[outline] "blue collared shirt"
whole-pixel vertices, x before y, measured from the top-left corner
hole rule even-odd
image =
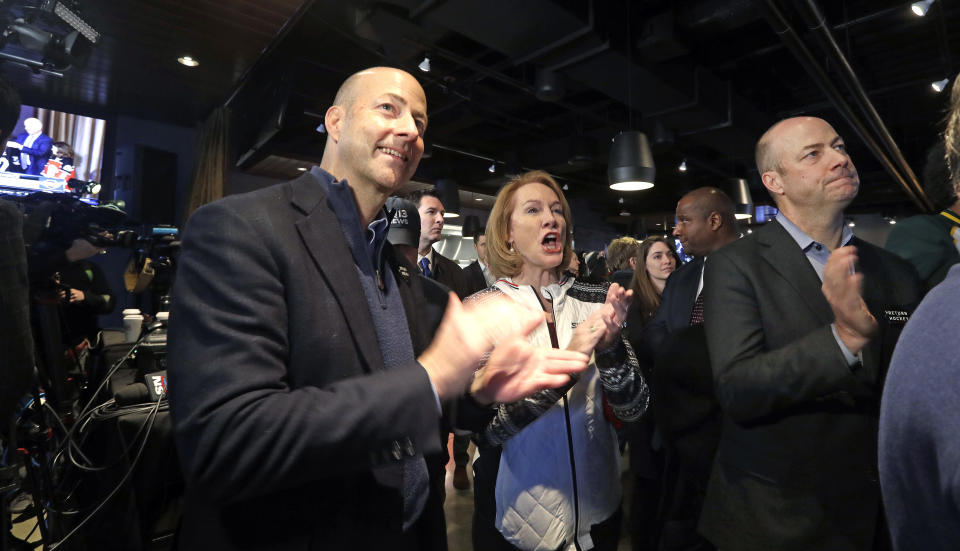
[[[822,283],[825,265],[830,255],[830,249],[824,244],[816,241],[800,229],[781,212],[774,219],[787,231],[804,253]],[[831,330],[848,364],[852,366],[860,362],[859,356],[852,353],[841,340],[837,331],[835,323],[831,323]],[[840,246],[847,246],[853,238],[853,232],[848,226],[844,225],[842,230]]]

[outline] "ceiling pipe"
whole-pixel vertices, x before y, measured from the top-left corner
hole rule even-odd
[[[588,21],[584,26],[569,34],[555,41],[545,45],[529,53],[515,59],[509,59],[491,67],[491,70],[499,73],[511,66],[516,66],[543,56],[584,36],[588,35],[594,30],[595,24],[594,0],[588,0]],[[480,72],[458,84],[462,87],[468,87],[480,82],[489,76]],[[456,106],[466,99],[459,97],[432,111],[432,114],[440,113]]]
[[[899,182],[910,198],[922,209],[927,209],[925,196],[918,197],[881,146],[876,141],[851,108],[841,93],[832,83],[830,79],[786,19],[773,0],[763,0],[762,5],[765,9],[765,16],[772,29],[782,40],[798,61],[811,76],[815,82],[828,97],[834,106],[854,129],[860,138],[894,180]]]
[[[610,48],[610,42],[608,41],[595,47],[580,53],[548,67],[547,70],[555,72],[574,64],[584,61],[604,52]]]
[[[721,129],[729,128],[733,126],[733,120],[732,85],[729,80],[726,87],[727,89],[727,117],[725,121],[704,127],[699,128],[678,133],[678,136],[683,137]]]
[[[679,105],[651,112],[645,112],[644,115],[647,118],[654,118],[683,111],[699,106],[700,102],[700,85],[699,80],[700,66],[695,66],[693,72],[693,99],[689,101]]]
[[[273,67],[268,60],[286,39],[289,34],[296,28],[300,22],[314,5],[315,0],[305,0],[287,20],[257,57],[236,82],[222,106],[229,108],[238,95],[247,85],[249,80],[263,67]]]
[[[929,211],[933,211],[933,207],[926,195],[917,178],[871,101],[846,57],[840,49],[814,0],[808,0],[802,3],[797,3],[802,16],[822,44],[828,55],[836,64],[843,80],[853,95],[861,110],[865,113],[867,120],[905,177],[905,184],[911,187],[916,195],[921,201],[919,205]]]
[[[541,57],[561,47],[571,43],[588,34],[594,30],[595,23],[594,4],[594,0],[588,0],[588,21],[584,26],[573,32],[553,42],[547,44],[530,53],[513,60],[513,66],[517,66],[521,64]]]
[[[442,0],[426,0],[419,5],[415,8],[409,11],[409,17],[411,20],[415,20],[426,12],[431,10],[435,8],[438,4],[442,3]]]
[[[484,75],[497,81],[520,90],[536,97],[536,88],[524,82],[482,65],[444,48],[428,44],[418,39],[407,37],[402,38],[409,43],[417,45],[423,48],[429,48],[437,55],[480,74]],[[611,121],[590,111],[566,102],[559,101],[554,103],[603,127],[613,127]]]
[[[897,14],[901,16],[905,8],[905,5],[899,5],[884,9],[833,25],[832,30],[836,32],[865,23],[872,21],[879,18]],[[729,60],[720,65],[719,69],[723,71],[740,65],[747,60],[774,52],[784,48],[783,42],[755,50],[743,55]]]

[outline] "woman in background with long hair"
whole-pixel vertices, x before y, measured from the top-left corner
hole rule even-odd
[[[630,287],[634,292],[634,296],[630,314],[628,314],[628,334],[639,336],[639,332],[644,324],[653,316],[660,304],[660,296],[665,286],[667,278],[680,265],[680,260],[672,245],[665,237],[652,237],[644,240],[641,245]]]
[[[653,444],[654,423],[651,411],[640,420],[626,424],[624,432],[626,441],[630,448],[630,468],[634,481],[633,497],[629,523],[634,551],[657,550],[659,534],[657,522],[659,507],[663,466],[662,448]],[[628,324],[625,330],[632,345],[638,346],[643,327],[653,316],[660,306],[660,298],[668,277],[680,265],[680,260],[671,243],[664,237],[650,237],[641,242],[630,287],[634,292],[633,301],[627,315]]]

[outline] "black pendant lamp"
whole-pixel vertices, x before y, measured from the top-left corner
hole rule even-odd
[[[441,179],[436,181],[435,188],[440,196],[440,200],[443,205],[445,211],[444,218],[450,218],[459,217],[460,209],[459,190],[456,181],[451,179]]]
[[[475,233],[480,229],[480,220],[478,216],[474,215],[468,215],[464,217],[464,222],[462,228],[462,237],[468,239],[473,239]]]
[[[735,215],[736,219],[740,220],[752,218],[754,205],[749,185],[747,180],[742,178],[734,178],[731,182],[731,198],[735,206]]]
[[[655,167],[648,140],[644,133],[636,131],[624,131],[614,137],[610,153],[608,169],[609,188],[620,191],[636,191],[654,188]]]

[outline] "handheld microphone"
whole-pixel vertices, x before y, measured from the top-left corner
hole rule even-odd
[[[161,399],[166,394],[167,388],[167,379],[166,370],[163,370],[150,373],[145,375],[145,379],[150,401],[155,402]]]

